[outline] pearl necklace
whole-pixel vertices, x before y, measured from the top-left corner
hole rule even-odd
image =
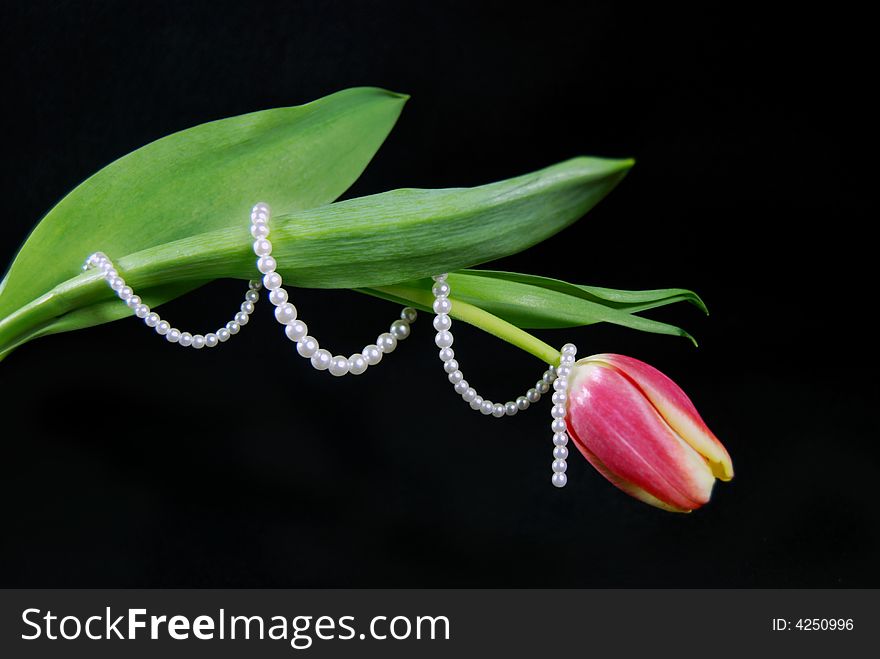
[[[374,343],[349,356],[333,355],[308,333],[308,325],[298,317],[297,309],[290,301],[272,254],[269,225],[270,211],[268,204],[260,202],[252,208],[250,231],[261,279],[251,280],[240,309],[224,327],[204,335],[179,330],[150,309],[125,281],[109,257],[100,251],[90,255],[83,266],[84,270],[99,269],[109,286],[144,324],[171,343],[196,349],[211,348],[227,341],[247,324],[263,289],[269,290],[268,298],[275,307],[275,318],[283,326],[286,337],[296,344],[297,353],[309,361],[317,371],[327,370],[334,376],[359,375],[382,361],[383,355],[393,352],[399,342],[408,338],[417,316],[415,308],[407,307],[402,310],[399,319],[392,322],[388,332],[381,333]],[[565,421],[568,381],[575,359],[576,347],[570,343],[563,346],[559,366],[549,365],[540,378],[526,393],[504,403],[496,403],[479,395],[465,378],[452,348],[454,340],[450,313],[452,309],[451,290],[446,273],[433,277],[435,343],[445,372],[456,393],[473,409],[496,418],[515,415],[536,403],[553,388],[551,416],[553,437],[552,485],[561,488],[567,484],[568,435]]]
[[[440,350],[439,357],[454,389],[471,408],[496,418],[515,415],[518,411],[525,410],[533,403],[537,403],[543,394],[549,393],[550,385],[554,387],[551,429],[554,433],[554,444],[551,482],[557,487],[564,487],[567,482],[567,448],[568,438],[565,421],[568,379],[576,352],[574,344],[566,344],[563,349],[559,368],[550,365],[535,386],[514,401],[496,403],[479,395],[464,377],[452,347],[454,340],[451,330],[452,322],[450,315],[453,303],[449,298],[452,289],[447,281],[447,273],[432,277],[435,282],[432,288],[434,298],[433,309],[436,314],[433,323],[436,330],[435,343]]]

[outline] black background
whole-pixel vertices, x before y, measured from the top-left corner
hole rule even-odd
[[[880,586],[876,500],[877,386],[871,314],[876,253],[866,227],[874,218],[868,156],[868,21],[836,3],[822,14],[733,4],[728,9],[639,7],[626,3],[529,4],[457,2],[116,3],[3,3],[4,164],[0,259],[8,263],[34,223],[73,186],[110,161],[163,135],[210,120],[270,107],[299,104],[352,85],[377,85],[412,95],[397,126],[349,197],[395,188],[475,185],[530,171],[578,154],[636,157],[638,165],[615,191],[575,227],[495,266],[620,288],[691,287],[704,296],[710,317],[684,306],[651,313],[690,329],[701,344],[603,326],[543,334],[556,345],[573,339],[583,353],[618,351],[655,364],[681,384],[733,456],[737,478],[716,488],[712,503],[691,515],[669,515],[622,495],[574,454],[565,490],[550,487],[547,410],[498,421],[475,414],[455,398],[439,367],[424,317],[388,364],[362,379],[323,377],[295,356],[263,306],[245,332],[221,351],[183,352],[149,336],[134,319],[33,342],[0,363],[2,414],[0,586]],[[353,352],[385,326],[396,307],[346,291],[296,291],[297,306],[321,341]],[[459,327],[456,348],[473,384],[502,400],[529,384],[541,367],[534,359],[471,328]],[[240,293],[241,282],[219,282],[166,308],[179,327],[202,327]]]

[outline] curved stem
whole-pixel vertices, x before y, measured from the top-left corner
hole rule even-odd
[[[451,316],[481,329],[533,355],[545,363],[555,365],[559,363],[560,352],[548,344],[522,329],[480,308],[457,299],[451,296],[452,304]],[[392,286],[377,287],[373,290],[423,308],[432,308],[434,297],[430,291],[406,285],[390,285]]]

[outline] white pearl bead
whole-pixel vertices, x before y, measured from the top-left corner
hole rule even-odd
[[[230,335],[235,335],[239,333],[241,328],[240,324],[234,321],[231,321],[226,324],[226,328]]]
[[[554,486],[558,488],[561,488],[565,486],[567,482],[567,478],[565,473],[558,472],[554,472],[551,481]]]
[[[262,282],[260,279],[252,280],[254,279],[250,280],[249,279],[248,287],[252,290],[260,290],[262,287]]]
[[[124,280],[120,277],[116,275],[109,283],[111,289],[117,292],[123,288],[126,285]]]
[[[349,371],[350,366],[347,358],[338,354],[337,356],[333,357],[330,363],[329,370],[332,375],[338,377],[346,375]]]
[[[560,433],[566,431],[566,424],[564,420],[559,418],[555,418],[551,424],[551,430],[555,433]]]
[[[365,346],[362,352],[368,364],[372,366],[376,365],[381,362],[383,353],[376,344],[370,344]]]
[[[460,383],[463,379],[463,375],[462,371],[458,370],[448,374],[448,379],[450,383],[455,384]]]
[[[469,386],[466,391],[462,395],[463,400],[469,403],[473,401],[477,397],[477,393],[475,389]]]
[[[531,402],[524,396],[520,396],[515,400],[518,409],[523,411],[529,408]]]
[[[179,339],[179,344],[184,347],[188,347],[192,345],[193,341],[193,337],[191,333],[187,332],[181,332]]]
[[[433,324],[435,330],[440,331],[449,330],[452,325],[451,319],[448,314],[439,314],[434,317]]]
[[[566,414],[566,408],[562,405],[554,405],[551,411],[551,416],[554,418],[564,418]]]
[[[416,320],[418,315],[416,309],[409,307],[405,307],[401,312],[400,318],[410,323],[414,323]]]
[[[557,370],[557,378],[563,380],[567,379],[571,372],[571,366],[560,366]]]
[[[249,302],[253,305],[259,301],[259,293],[257,290],[249,289],[245,295],[245,301]]]
[[[277,263],[273,256],[263,256],[258,259],[257,264],[257,269],[264,275],[269,273],[275,271],[277,267]]]
[[[541,395],[536,389],[532,388],[527,391],[526,396],[527,400],[531,403],[536,403],[541,399]]]
[[[133,294],[133,290],[130,286],[125,286],[119,290],[117,294],[120,299],[127,302]]]
[[[555,391],[551,398],[552,402],[556,405],[563,405],[566,403],[567,397],[565,393],[561,391]]]
[[[270,206],[265,202],[259,202],[255,204],[252,210],[253,213],[263,213],[267,215],[271,212]]]
[[[181,333],[178,329],[174,328],[170,328],[165,335],[166,341],[173,343],[177,343],[180,339]]]
[[[453,348],[444,348],[439,351],[439,357],[441,361],[446,362],[454,358],[455,354]]]
[[[281,276],[277,272],[273,272],[265,275],[262,281],[264,287],[268,290],[274,290],[281,286],[282,282]]]
[[[333,358],[330,352],[325,349],[318,349],[311,358],[311,363],[314,368],[321,371],[326,370],[330,367],[331,362]]]
[[[153,328],[157,326],[161,319],[157,313],[151,312],[145,316],[144,321],[147,326]]]
[[[454,359],[451,359],[443,364],[443,368],[446,373],[451,373],[459,369],[459,365],[458,361]]]
[[[542,377],[542,381],[549,386],[552,384],[556,377],[555,369],[549,369],[545,371]]]
[[[308,327],[306,323],[301,320],[297,320],[285,326],[285,333],[288,339],[292,341],[297,342],[304,338],[308,333]]]
[[[565,431],[560,433],[554,433],[553,438],[553,442],[555,446],[566,446],[569,440],[569,436]]]
[[[492,416],[496,418],[502,418],[505,414],[505,405],[501,403],[497,403],[493,405]]]
[[[568,449],[564,446],[555,446],[553,450],[553,454],[554,458],[561,460],[566,460],[569,454]]]
[[[515,402],[510,401],[504,404],[505,414],[508,416],[514,416],[520,410]]]
[[[276,319],[279,323],[287,325],[293,322],[297,319],[297,311],[294,305],[290,303],[286,303],[275,308],[275,315]]]
[[[490,415],[494,410],[494,403],[490,400],[486,400],[484,399],[481,405],[480,410],[483,415]]]
[[[158,334],[163,336],[167,334],[171,327],[169,322],[160,320],[160,321],[156,326],[155,330]]]
[[[431,277],[436,282],[442,281],[446,281],[447,277],[448,277],[448,273],[442,273]]]
[[[462,395],[469,389],[469,383],[463,379],[457,383],[455,383],[454,390],[457,394]]]
[[[411,330],[409,324],[403,320],[395,320],[390,327],[390,333],[398,340],[404,340],[409,337]]]
[[[380,335],[377,339],[376,344],[379,349],[385,354],[393,352],[397,346],[397,339],[390,333],[387,332]]]
[[[437,332],[435,339],[435,344],[440,348],[448,348],[453,344],[454,340],[452,333],[447,330]]]
[[[139,318],[144,319],[150,312],[150,307],[144,304],[139,304],[134,308],[135,315]]]
[[[113,279],[118,276],[118,271],[113,267],[112,263],[108,263],[103,266],[102,269],[105,278],[109,281]]]
[[[205,343],[206,347],[212,348],[217,346],[219,342],[219,336],[215,333],[209,333],[205,335]]]
[[[449,284],[444,281],[439,281],[434,283],[432,287],[432,292],[435,297],[448,296],[451,290]]]
[[[564,473],[567,469],[567,464],[565,460],[556,459],[558,460],[554,460],[551,466],[552,470],[557,473]]]
[[[269,295],[269,299],[271,303],[275,306],[280,306],[288,301],[288,295],[286,291],[282,288],[278,288],[271,291]]]
[[[561,352],[564,354],[576,354],[577,350],[576,346],[571,343],[566,343],[562,348]]]
[[[568,385],[567,381],[563,379],[557,379],[553,384],[554,390],[558,392],[566,392]]]
[[[241,326],[248,324],[249,320],[249,314],[242,311],[237,313],[234,317],[234,321]]]
[[[362,353],[354,353],[348,358],[349,366],[349,372],[353,375],[359,375],[365,372],[368,367],[368,362]]]
[[[249,301],[245,300],[245,301],[241,303],[240,308],[241,312],[248,314],[253,314],[255,307],[253,303]]]
[[[452,305],[448,298],[443,297],[435,299],[433,303],[432,308],[436,314],[447,314],[451,311]]]
[[[254,253],[258,256],[266,256],[271,254],[272,249],[272,245],[270,241],[264,238],[254,240],[253,247]]]
[[[319,350],[319,345],[316,339],[310,336],[305,336],[297,342],[297,351],[302,357],[310,358]]]
[[[484,400],[480,395],[476,395],[473,400],[469,402],[470,407],[475,410],[481,410]]]
[[[135,309],[139,305],[141,304],[141,298],[136,295],[132,295],[127,302],[127,306],[131,309]]]
[[[265,222],[260,222],[252,224],[250,231],[253,238],[256,239],[266,238],[269,234],[269,228]]]
[[[550,386],[542,380],[536,382],[535,388],[541,395],[545,394],[549,392]]]
[[[562,355],[560,362],[560,366],[569,366],[574,363],[575,359],[574,355]]]
[[[219,342],[224,342],[228,341],[231,335],[230,330],[224,327],[217,330],[216,333]]]
[[[195,334],[197,335],[193,335],[192,342],[192,347],[197,350],[204,348],[206,344],[206,340],[204,335],[199,334]]]

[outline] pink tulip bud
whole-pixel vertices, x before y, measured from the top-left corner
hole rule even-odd
[[[656,369],[636,359],[616,354],[599,354],[579,360],[570,374],[566,421],[569,434],[580,451],[593,466],[613,484],[639,500],[670,511],[689,512],[708,502],[716,478],[727,481],[733,477],[732,462],[726,450],[702,420],[689,398],[673,381]]]

